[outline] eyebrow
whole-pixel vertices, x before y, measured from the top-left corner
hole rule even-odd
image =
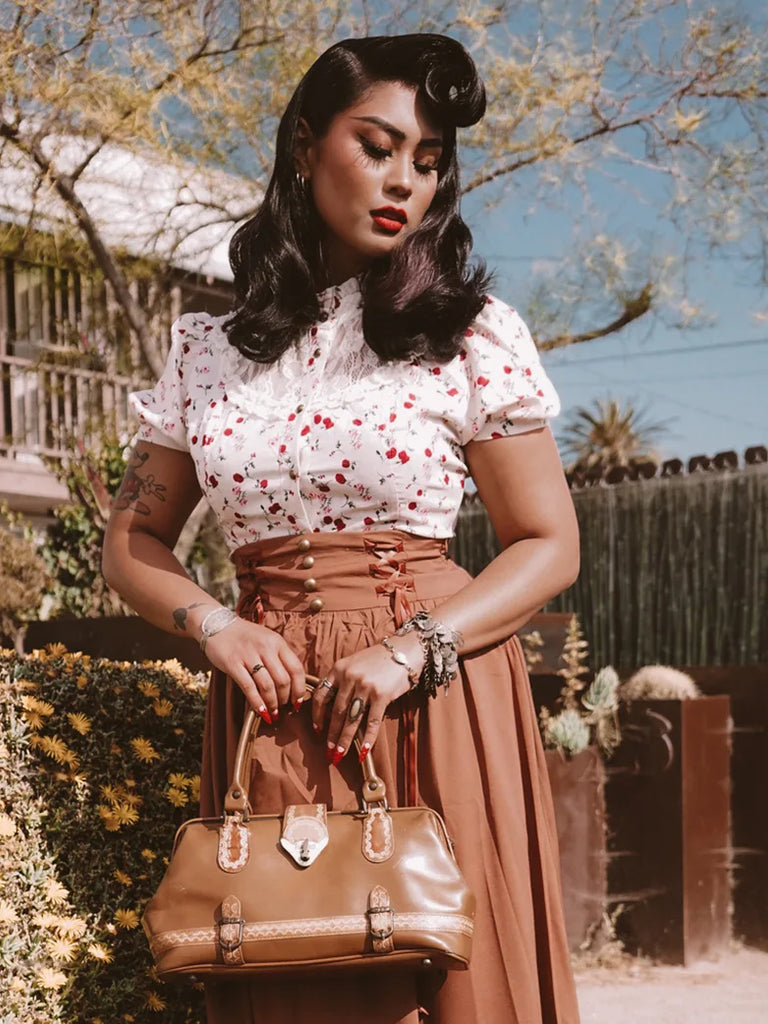
[[[355,121],[361,121],[373,124],[381,128],[398,141],[405,141],[406,137],[405,133],[385,120],[375,116],[353,117]],[[437,137],[433,138],[424,138],[420,140],[419,146],[429,148],[442,148],[443,144],[442,138]]]

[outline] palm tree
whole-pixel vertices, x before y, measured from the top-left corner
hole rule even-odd
[[[612,399],[603,401],[597,399],[593,409],[577,408],[565,425],[560,438],[560,446],[563,457],[571,460],[566,467],[568,472],[598,469],[603,472],[618,466],[634,466],[660,462],[660,457],[654,446],[656,438],[667,429],[665,424],[647,422],[644,411],[637,410],[631,403],[622,409],[618,401]]]

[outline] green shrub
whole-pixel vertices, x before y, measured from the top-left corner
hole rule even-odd
[[[117,663],[69,653],[59,644],[25,657],[0,650],[0,929],[0,991],[4,992],[0,1024],[117,1024],[121,1022],[177,1024],[202,1020],[202,992],[187,984],[165,986],[157,980],[139,920],[144,906],[162,878],[177,825],[197,813],[198,775],[204,707],[204,678],[190,674],[175,662]]]
[[[35,617],[39,611],[49,582],[45,563],[38,552],[36,544],[29,534],[19,535],[11,531],[6,525],[18,526],[4,510],[0,509],[0,636],[9,638],[18,650],[22,647],[21,640],[26,622]]]
[[[48,466],[67,487],[71,500],[54,509],[52,524],[48,528],[44,552],[52,579],[52,590],[57,614],[68,614],[76,617],[127,614],[127,607],[107,585],[100,570],[105,528],[112,498],[118,491],[125,470],[124,445],[117,437],[105,436],[97,452],[81,452],[65,461],[51,460]],[[72,450],[77,452],[77,446],[73,441]]]

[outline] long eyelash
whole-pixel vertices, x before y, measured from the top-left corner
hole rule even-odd
[[[380,161],[392,156],[392,151],[378,146],[364,138],[360,137],[360,142],[363,150],[367,156],[376,161]]]
[[[392,151],[379,146],[360,136],[361,146],[365,155],[373,161],[378,162],[392,156]],[[437,171],[437,165],[426,165],[414,163],[414,167],[419,175],[426,176]]]

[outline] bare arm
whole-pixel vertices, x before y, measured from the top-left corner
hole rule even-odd
[[[464,635],[460,653],[469,653],[512,635],[549,599],[575,581],[579,564],[578,530],[573,506],[554,439],[547,428],[508,437],[468,444],[466,452],[469,467],[504,550],[474,580],[435,609],[433,616]],[[339,689],[329,731],[329,745],[346,752],[356,731],[343,716],[354,694],[367,698],[371,705],[364,744],[372,745],[387,704],[408,690],[408,682],[404,669],[394,664],[382,646],[374,646],[338,662],[331,675]],[[423,657],[417,636],[412,633],[396,639],[396,644],[414,667],[422,668]],[[319,691],[314,700],[316,720],[321,721],[327,696]]]
[[[193,461],[187,453],[151,443],[139,442],[133,451],[107,527],[102,562],[105,579],[143,617],[163,629],[199,639],[203,617],[218,606],[218,602],[193,582],[172,552],[182,528],[201,496]],[[273,718],[280,704],[298,701],[306,691],[302,666],[280,636],[264,627],[241,620],[210,638],[205,650],[212,663],[235,679],[255,708]],[[254,677],[250,671],[257,663],[266,666]]]
[[[469,467],[503,550],[466,588],[440,605],[435,617],[461,632],[465,638],[461,653],[472,651],[511,635],[523,625],[550,599],[568,587],[577,578],[579,567],[579,543],[577,523],[570,494],[553,437],[547,428],[504,438],[470,444],[466,452]]]

